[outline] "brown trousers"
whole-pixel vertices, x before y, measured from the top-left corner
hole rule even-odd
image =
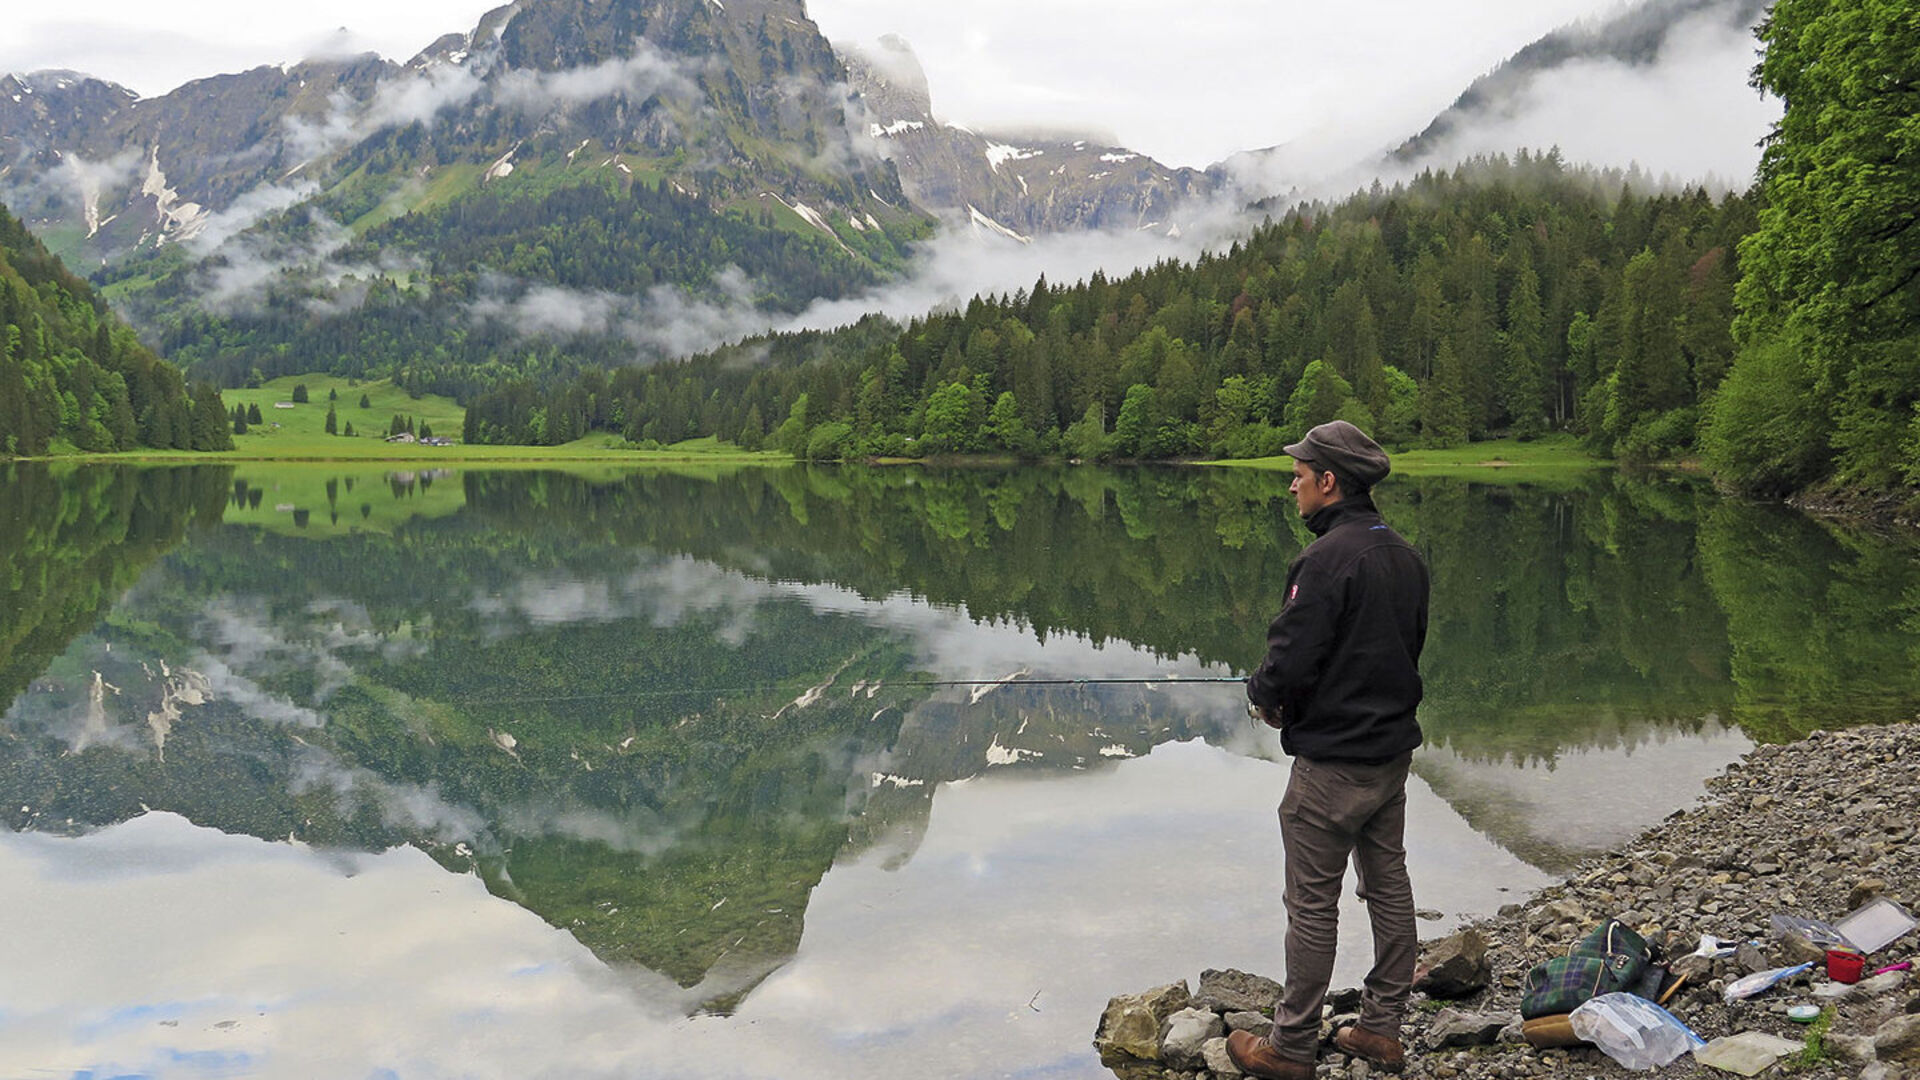
[[[1316,761],[1295,757],[1289,784],[1279,810],[1285,860],[1284,877],[1288,925],[1285,942],[1285,986],[1270,1037],[1280,1056],[1311,1063],[1317,1055],[1322,1008],[1335,963],[1339,896],[1349,858],[1356,869],[1359,897],[1366,903],[1374,946],[1374,965],[1364,981],[1359,1026],[1372,1033],[1397,1039],[1409,1000],[1418,947],[1414,900],[1404,857],[1405,787],[1412,753],[1379,765]]]

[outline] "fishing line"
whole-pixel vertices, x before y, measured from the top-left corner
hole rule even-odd
[[[852,684],[857,692],[872,694],[884,689],[944,688],[998,686],[1065,686],[1076,687],[1110,685],[1245,684],[1244,676],[1154,676],[1150,677],[969,679],[929,680],[885,680]],[[700,695],[733,696],[764,693],[777,690],[776,686],[764,685],[754,687],[661,689],[593,693],[589,694],[520,697],[490,697],[437,700],[456,705],[500,705],[556,703],[622,699],[681,697]]]

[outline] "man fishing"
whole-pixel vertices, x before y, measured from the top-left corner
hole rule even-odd
[[[1267,655],[1246,685],[1253,712],[1281,732],[1282,748],[1295,759],[1279,812],[1285,860],[1285,986],[1268,1036],[1236,1031],[1228,1037],[1229,1056],[1245,1073],[1274,1080],[1311,1080],[1315,1070],[1321,1013],[1335,961],[1339,895],[1347,864],[1352,860],[1371,925],[1375,961],[1365,980],[1359,1022],[1334,1033],[1339,1050],[1397,1072],[1405,1061],[1399,1035],[1412,986],[1418,946],[1414,904],[1404,850],[1405,784],[1413,751],[1423,740],[1414,714],[1423,692],[1417,666],[1427,627],[1429,575],[1420,553],[1386,525],[1368,493],[1391,469],[1387,454],[1350,422],[1335,421],[1318,426],[1284,450],[1295,459],[1291,493],[1315,540],[1289,566],[1282,609],[1269,626]]]

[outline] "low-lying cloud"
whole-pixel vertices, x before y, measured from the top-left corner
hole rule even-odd
[[[1410,161],[1389,157],[1389,152],[1411,133],[1364,126],[1319,128],[1272,150],[1239,155],[1225,163],[1246,196],[1281,195],[1336,200],[1379,179],[1390,184],[1430,167],[1447,167],[1472,156],[1558,149],[1569,164],[1640,170],[1675,186],[1704,183],[1715,188],[1743,188],[1752,182],[1760,154],[1759,144],[1782,114],[1780,101],[1758,94],[1747,82],[1758,49],[1750,27],[1742,23],[1740,0],[1722,0],[1699,9],[1666,30],[1652,62],[1632,63],[1602,55],[1573,59],[1520,77],[1479,107],[1448,116],[1454,127]],[[1590,24],[1561,31],[1574,48],[1603,52],[1598,43],[1608,26]],[[1657,20],[1657,13],[1641,12],[1644,20]]]
[[[592,65],[553,72],[518,69],[507,70],[495,83],[492,100],[499,105],[531,113],[618,96],[641,102],[658,94],[688,100],[698,100],[705,97],[695,79],[703,65],[698,62],[681,60],[660,51],[643,38],[634,40],[634,54]]]
[[[1018,244],[964,225],[946,225],[935,238],[921,246],[908,276],[847,298],[818,300],[797,314],[769,310],[755,301],[753,283],[739,267],[729,266],[713,277],[702,295],[662,284],[639,296],[509,282],[498,277],[467,310],[477,322],[503,325],[526,337],[616,337],[633,344],[639,363],[690,356],[763,333],[833,329],[875,313],[903,321],[937,309],[962,308],[975,294],[1016,292],[1044,276],[1054,284],[1071,284],[1099,271],[1118,276],[1163,259],[1189,259],[1242,233],[1254,223],[1229,207],[1198,208],[1178,237],[1159,230],[1063,233],[1039,237],[1032,244]]]

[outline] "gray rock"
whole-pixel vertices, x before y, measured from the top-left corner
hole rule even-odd
[[[1238,1077],[1244,1074],[1232,1061],[1227,1049],[1226,1038],[1210,1039],[1203,1047],[1203,1055],[1207,1071],[1218,1077]]]
[[[1528,928],[1538,933],[1558,924],[1570,922],[1579,923],[1587,920],[1586,909],[1576,900],[1569,898],[1551,902],[1535,910],[1528,919]]]
[[[1187,984],[1183,981],[1137,994],[1111,998],[1099,1022],[1093,1042],[1103,1065],[1118,1072],[1121,1066],[1160,1061],[1160,1034],[1166,1019],[1189,1005],[1191,1000]]]
[[[1781,964],[1796,964],[1804,962],[1820,963],[1824,960],[1826,951],[1798,932],[1789,932],[1780,936],[1775,943],[1776,954]]]
[[[1344,1013],[1358,1011],[1363,995],[1362,989],[1355,987],[1347,987],[1331,991],[1326,995],[1325,1005],[1336,1013]]]
[[[1192,1005],[1222,1013],[1241,1011],[1272,1010],[1284,991],[1282,985],[1274,980],[1232,969],[1202,971]]]
[[[1172,1013],[1162,1026],[1160,1033],[1159,1058],[1170,1067],[1184,1071],[1205,1067],[1204,1046],[1209,1040],[1223,1038],[1225,1031],[1224,1022],[1217,1013],[1205,1008],[1187,1008]]]
[[[1864,996],[1876,996],[1887,994],[1899,989],[1907,981],[1908,971],[1892,971],[1869,977],[1856,984]]]
[[[1225,1014],[1224,1021],[1228,1031],[1246,1031],[1261,1035],[1267,1034],[1272,1026],[1272,1019],[1261,1012],[1250,1011],[1236,1011]]]
[[[1881,1061],[1908,1067],[1920,1066],[1920,1015],[1902,1014],[1884,1023],[1873,1036],[1873,1044],[1876,1057]]]
[[[1736,966],[1744,973],[1754,973],[1771,969],[1777,966],[1764,950],[1751,942],[1743,942],[1737,947],[1733,959]]]
[[[1514,1020],[1514,1016],[1506,1013],[1479,1013],[1445,1007],[1434,1016],[1428,1028],[1425,1042],[1429,1049],[1492,1045],[1506,1026]]]
[[[1851,1063],[1864,1065],[1875,1060],[1875,1051],[1872,1036],[1829,1033],[1824,1040],[1825,1049],[1838,1057]]]
[[[1870,877],[1861,880],[1854,885],[1847,901],[1848,911],[1855,910],[1885,893],[1887,889],[1887,882],[1878,878]]]
[[[1835,1002],[1852,1001],[1880,996],[1897,990],[1905,980],[1905,972],[1888,972],[1851,984],[1828,982],[1819,984],[1812,990],[1815,997],[1822,1000]]]
[[[1699,983],[1711,978],[1714,970],[1714,961],[1710,958],[1691,953],[1677,958],[1670,963],[1669,969],[1676,977],[1685,975],[1689,982]]]
[[[1467,996],[1486,988],[1492,980],[1492,970],[1488,955],[1488,943],[1479,930],[1469,927],[1432,944],[1423,959],[1423,971],[1416,975],[1413,989],[1433,997],[1455,999]]]

